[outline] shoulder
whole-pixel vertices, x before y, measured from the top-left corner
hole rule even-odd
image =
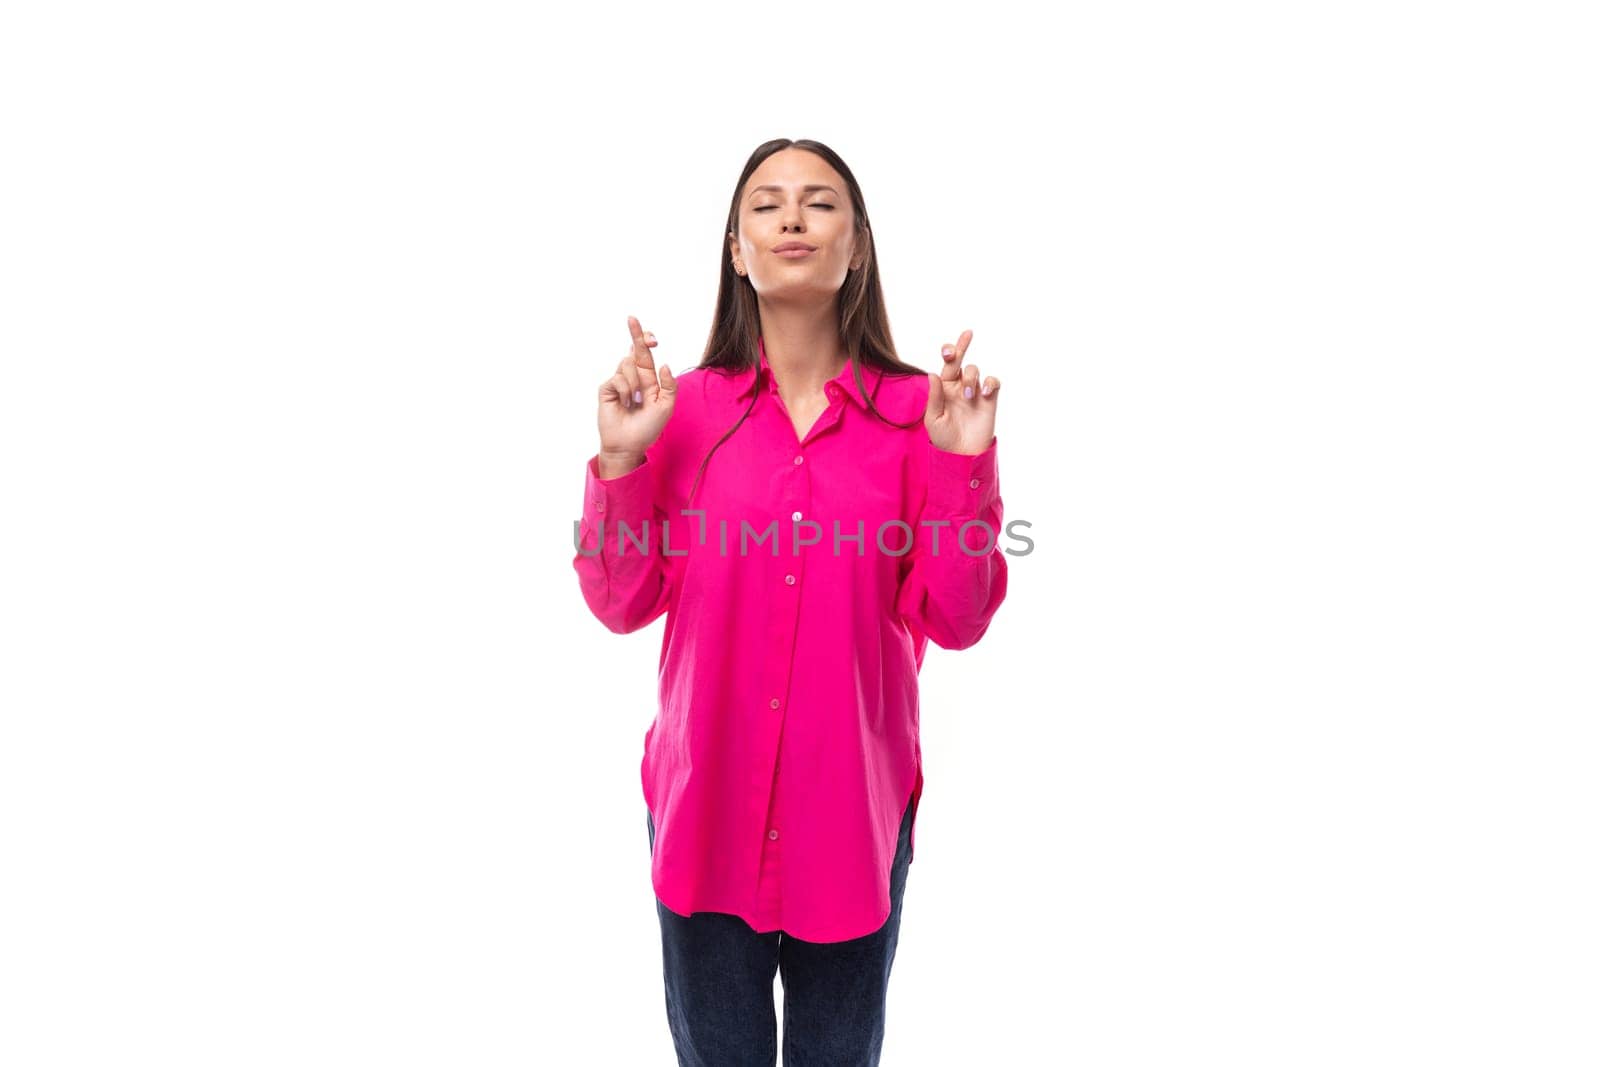
[[[676,439],[690,443],[696,442],[704,436],[707,427],[717,421],[723,403],[722,396],[731,391],[722,380],[723,376],[717,370],[696,366],[675,374],[677,385],[677,394],[673,413],[667,425],[669,433]]]
[[[928,393],[928,372],[903,373],[889,373],[885,371],[874,395],[874,402],[887,416],[899,422],[920,419],[926,410]]]
[[[687,398],[698,400],[705,395],[707,373],[703,368],[696,366],[681,370],[673,369],[673,376],[677,384],[678,398],[680,402]],[[656,377],[660,377],[658,369]]]
[[[688,400],[698,414],[716,416],[731,405],[735,405],[740,398],[744,377],[739,371],[726,368],[697,365],[684,371],[679,377],[680,385],[680,401]]]

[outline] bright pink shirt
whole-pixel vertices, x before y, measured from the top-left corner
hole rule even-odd
[[[849,365],[825,388],[829,405],[800,441],[758,342],[766,386],[744,423],[712,456],[692,503],[686,500],[700,461],[745,410],[756,374],[695,367],[681,373],[674,412],[641,466],[618,478],[600,479],[597,455],[589,459],[575,568],[590,611],[612,632],[630,633],[667,614],[659,663],[659,709],[645,736],[640,781],[656,827],[650,874],[656,895],[675,914],[711,911],[740,915],[758,933],[779,930],[811,942],[835,942],[871,934],[890,913],[890,874],[902,816],[923,785],[917,680],[928,640],[950,650],[979,641],[1006,593],[996,436],[981,455],[962,455],[935,448],[921,422],[928,389],[925,375],[893,376],[863,365],[862,376],[880,411],[899,422],[919,418],[908,431],[889,426],[866,408]]]

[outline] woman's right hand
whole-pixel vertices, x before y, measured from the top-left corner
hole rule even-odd
[[[628,353],[618,365],[617,372],[600,386],[598,420],[601,442],[599,455],[603,467],[615,470],[631,469],[643,462],[645,450],[658,439],[672,413],[675,403],[677,383],[668,366],[661,365],[659,379],[650,349],[657,343],[653,335],[643,330],[637,318],[629,316],[628,321],[632,342]]]

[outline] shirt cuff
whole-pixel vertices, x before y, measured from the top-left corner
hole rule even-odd
[[[648,456],[637,467],[625,474],[609,479],[601,478],[597,454],[588,461],[586,470],[585,505],[586,516],[592,520],[609,519],[613,522],[626,521],[635,524],[644,519],[651,517],[653,505],[653,472]]]
[[[930,444],[930,465],[927,503],[930,509],[939,515],[977,517],[987,512],[999,495],[997,472],[997,436],[994,436],[985,451],[975,455],[967,455],[946,451]]]

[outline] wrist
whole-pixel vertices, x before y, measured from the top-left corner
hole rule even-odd
[[[645,457],[643,453],[635,452],[609,452],[602,449],[597,456],[597,468],[602,479],[611,479],[629,473],[644,463]]]
[[[935,448],[952,455],[959,455],[971,457],[981,455],[989,451],[990,446],[995,442],[992,434],[981,447],[969,443],[958,441],[953,441],[943,444],[936,441],[932,442]]]

